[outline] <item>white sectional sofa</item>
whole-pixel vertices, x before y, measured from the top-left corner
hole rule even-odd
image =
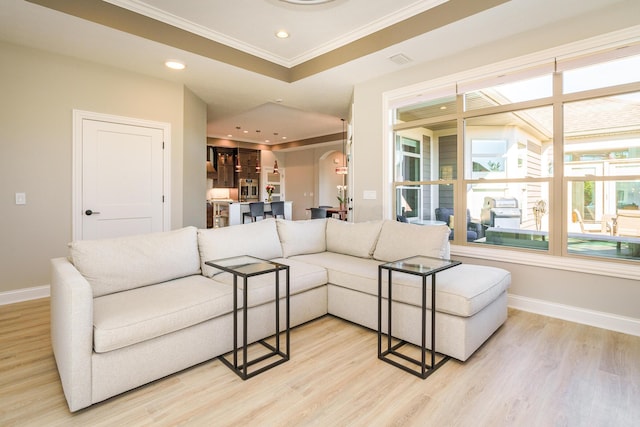
[[[228,352],[232,349],[232,276],[205,265],[205,261],[243,255],[249,255],[290,265],[291,283],[291,325],[295,326],[327,314],[334,315],[373,329],[377,328],[377,267],[383,262],[419,255],[449,258],[448,228],[444,226],[420,226],[384,220],[361,223],[349,223],[332,219],[297,221],[267,219],[259,222],[203,231],[190,227],[168,232],[101,240],[72,242],[69,258],[56,258],[51,261],[51,329],[53,350],[70,411],[79,410],[118,394]],[[507,270],[464,264],[437,274],[437,351],[465,361],[507,318],[507,291],[511,278]],[[394,336],[420,344],[419,282],[415,276],[396,274],[394,278]],[[275,328],[274,317],[273,274],[252,277],[249,282],[248,314],[249,338],[253,341],[272,335]],[[377,357],[377,348],[371,348],[371,357]]]

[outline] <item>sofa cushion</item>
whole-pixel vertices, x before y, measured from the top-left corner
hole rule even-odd
[[[491,267],[469,264],[462,264],[440,272],[436,273],[436,299],[437,311],[464,317],[473,316],[495,300],[510,287],[511,275],[507,270]],[[393,300],[415,305],[420,305],[422,282],[421,277],[398,272],[392,272]],[[427,277],[427,307],[431,308],[431,277]],[[388,294],[386,270],[383,275],[383,289],[382,293],[385,298]]]
[[[208,261],[246,255],[264,259],[282,258],[282,249],[277,231],[275,219],[271,218],[247,224],[236,225],[228,227],[209,229],[199,229],[197,235],[198,245],[200,253],[201,266],[203,275],[210,277],[221,271],[205,264]]]
[[[403,223],[389,220],[385,220],[382,227],[373,255],[375,259],[383,261],[392,261],[418,255],[428,256],[438,258],[449,258],[449,248],[448,239],[450,231],[446,225],[430,226],[424,226],[413,224]]]
[[[328,282],[337,285],[361,292],[371,294],[377,296],[377,277],[378,267],[382,262],[369,258],[364,258],[330,252],[302,255],[293,257],[292,259],[301,262],[317,265],[327,269]]]
[[[227,285],[215,282],[199,274],[167,282],[103,296],[94,299],[94,350],[99,353],[111,351],[173,332],[231,312],[232,308],[232,288]]]
[[[509,271],[500,268],[464,263],[436,274],[436,297],[437,311],[442,311],[466,317],[476,314],[495,300],[511,286],[511,275]],[[415,292],[415,276],[411,276],[412,285],[411,292]],[[395,276],[392,282],[395,283]],[[428,283],[430,289],[430,279]]]
[[[469,317],[480,311],[507,290],[511,282],[510,272],[503,269],[470,264],[462,264],[437,273],[436,284],[437,311],[464,317]],[[342,287],[376,296],[378,295],[378,266],[380,262],[375,260],[358,258],[329,252],[297,256],[293,259],[327,268],[329,283]],[[420,306],[421,302],[421,277],[395,272],[392,277],[394,301]],[[387,297],[387,271],[383,275],[383,296]],[[431,279],[427,278],[428,293],[427,306],[431,307],[430,295]]]
[[[303,254],[322,252],[326,250],[326,219],[321,219],[294,221],[277,219],[277,229],[282,248],[283,256],[285,258],[296,255]]]
[[[108,239],[76,241],[69,244],[72,263],[91,285],[94,297],[122,291],[200,273],[200,262],[197,243],[197,228],[187,227],[178,230]]]
[[[374,250],[383,222],[384,221],[371,221],[358,223],[354,223],[343,221],[336,219],[328,219],[326,229],[326,243],[327,251],[365,258],[370,258]]]
[[[327,284],[327,273],[326,269],[320,266],[289,258],[279,258],[271,260],[289,266],[290,282],[290,295],[294,295]],[[248,278],[248,306],[252,307],[275,300],[275,273],[267,273]],[[233,286],[233,276],[231,273],[223,272],[213,276],[212,280],[231,286]],[[286,290],[286,272],[281,270],[279,279],[280,289],[280,298],[284,298]],[[244,289],[244,283],[243,279],[238,277],[238,290]],[[238,304],[242,307],[242,298],[239,291],[239,297]]]

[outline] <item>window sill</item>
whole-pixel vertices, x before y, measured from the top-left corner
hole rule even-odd
[[[527,265],[538,267],[549,268],[612,277],[635,280],[640,280],[640,269],[636,263],[613,262],[590,259],[582,259],[570,257],[563,257],[524,251],[497,249],[486,247],[451,245],[451,254],[459,256],[511,263]]]

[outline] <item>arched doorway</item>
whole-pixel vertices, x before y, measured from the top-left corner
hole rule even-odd
[[[339,185],[346,185],[345,179],[346,175],[340,175],[336,173],[336,167],[343,165],[343,153],[337,150],[331,149],[321,155],[319,159],[318,172],[318,205],[339,206],[337,198]]]

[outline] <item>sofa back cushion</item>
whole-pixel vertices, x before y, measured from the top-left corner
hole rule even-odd
[[[110,294],[200,273],[200,262],[197,243],[197,228],[187,227],[178,230],[108,239],[77,241],[70,243],[70,254],[73,264],[91,285],[94,297]]]
[[[200,253],[201,266],[203,275],[211,277],[220,271],[204,263],[208,261],[246,255],[264,259],[282,258],[282,250],[276,227],[276,219],[270,218],[252,223],[220,228],[198,230],[198,246]]]
[[[392,261],[418,255],[428,256],[438,258],[449,258],[450,254],[448,239],[450,231],[446,225],[426,226],[397,222],[398,221],[385,220],[378,240],[373,255],[375,259],[383,261]]]
[[[352,223],[330,218],[331,219],[327,219],[326,240],[327,251],[365,258],[370,258],[376,246],[376,242],[378,238],[383,221],[380,220],[357,223]]]
[[[286,259],[291,256],[324,252],[326,249],[326,227],[327,219],[319,219],[295,221],[277,219],[277,228],[282,248],[283,255]]]

